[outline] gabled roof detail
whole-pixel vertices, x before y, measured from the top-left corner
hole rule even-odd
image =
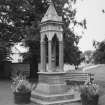
[[[60,15],[59,17],[56,11],[53,3],[51,2],[50,1],[50,5],[47,11],[41,21],[42,24],[42,22],[51,21],[55,21],[62,22],[62,17]]]

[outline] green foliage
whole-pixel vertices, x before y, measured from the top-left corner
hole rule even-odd
[[[48,0],[0,0],[0,29],[1,27],[0,34],[0,38],[8,42],[17,42],[22,40],[25,39],[26,43],[30,48],[30,50],[25,60],[28,58],[32,61],[38,63],[39,59],[40,49],[39,39],[40,41],[40,27],[39,25],[42,18],[48,7]],[[76,10],[77,9],[72,7],[76,2],[76,0],[71,0],[71,2],[68,2],[68,0],[52,0],[59,15],[61,15],[63,18],[64,26],[63,24],[64,46],[64,58],[65,62],[72,64],[78,65],[81,61],[81,53],[78,48],[77,45],[79,42],[80,37],[76,34],[74,29],[76,25],[77,26],[80,26],[86,29],[86,22],[85,18],[83,21],[77,21],[75,17],[77,12]],[[65,2],[68,6],[64,8],[64,6]],[[71,28],[70,29],[70,24],[73,24],[73,27]]]
[[[83,60],[83,58],[81,56],[82,52],[79,50],[78,46],[77,46],[81,37],[80,35],[75,32],[75,27],[79,27],[79,26],[83,28],[84,29],[86,29],[86,22],[85,18],[83,21],[77,21],[75,17],[76,17],[76,12],[77,14],[76,8],[73,8],[73,4],[74,6],[76,2],[76,0],[72,0],[71,2],[66,2],[67,7],[63,8],[63,14],[62,12],[63,16],[63,20],[64,24],[63,26],[64,32],[64,60],[66,63],[73,64],[76,66],[78,66]],[[71,26],[72,23],[72,28]]]
[[[105,10],[103,9],[102,8],[102,13],[105,13]]]
[[[92,84],[90,83],[87,84],[81,87],[81,96],[80,94],[81,98],[82,105],[98,105],[99,91],[99,86],[93,83]]]
[[[11,87],[14,93],[15,92],[20,93],[24,93],[31,92],[32,91],[32,87],[28,80],[25,80],[27,79],[23,76],[19,74],[19,76],[17,76],[17,77],[13,79],[13,83],[12,83]]]
[[[98,42],[98,45],[93,55],[94,63],[99,64],[105,64],[105,41],[101,41],[103,42]]]
[[[1,29],[0,32],[0,37],[5,40],[8,41],[12,40],[14,42],[20,41],[25,37],[29,37],[29,34],[32,34],[32,31],[34,35],[35,33],[39,32],[39,23],[44,12],[45,12],[44,9],[45,7],[41,0],[35,1],[37,0],[14,0],[16,1],[12,0],[0,0],[0,21],[1,19],[0,24]],[[33,30],[33,25],[34,27],[34,33]],[[29,31],[29,29],[30,29],[32,30]],[[27,29],[28,26],[28,30]]]
[[[45,11],[47,7],[46,8],[46,3],[42,3],[42,0],[37,0],[39,1],[35,0],[0,0],[0,39],[4,42],[5,40],[5,42],[10,44],[11,42],[16,43],[14,42],[18,42],[24,39],[25,39],[27,43],[30,40],[35,40],[39,41],[39,35],[40,29],[39,24],[42,17],[43,13],[45,13]],[[4,57],[5,59],[6,55],[5,58],[4,55],[0,53],[0,56]],[[39,49],[38,51],[34,51],[38,53],[39,53]],[[5,46],[9,48],[11,46]],[[2,47],[6,48],[3,46],[2,46]]]
[[[86,63],[87,62],[88,63],[92,62],[92,58],[93,52],[94,51],[88,50],[86,51],[85,51],[83,55],[84,55]]]
[[[2,63],[7,60],[7,58],[9,54],[8,51],[9,53],[9,49],[10,43],[5,42],[4,40],[0,39],[0,63]]]

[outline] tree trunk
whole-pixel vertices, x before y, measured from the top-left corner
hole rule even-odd
[[[75,64],[75,70],[79,69],[78,68],[77,64],[76,66]]]
[[[35,59],[31,59],[30,64],[30,79],[34,79],[36,82],[38,79],[38,73],[37,75],[38,69],[38,63]]]

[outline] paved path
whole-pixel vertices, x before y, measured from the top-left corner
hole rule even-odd
[[[11,82],[6,80],[0,80],[0,105],[18,105],[14,103],[13,95],[12,91],[10,87],[11,87]],[[79,103],[72,103],[69,105],[82,105]],[[29,105],[36,105],[33,103],[29,103],[31,104],[26,104]],[[25,104],[20,104],[23,105],[27,105]]]

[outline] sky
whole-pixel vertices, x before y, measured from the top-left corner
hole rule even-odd
[[[87,50],[94,50],[94,47],[92,45],[93,40],[101,41],[105,39],[105,13],[102,13],[102,9],[105,9],[105,0],[81,0],[83,1],[77,4],[79,4],[78,7],[77,15],[78,19],[86,18],[87,24],[87,31],[86,29],[84,35],[82,35],[82,39],[81,37],[78,47],[79,45],[80,50],[84,51],[83,52]]]

